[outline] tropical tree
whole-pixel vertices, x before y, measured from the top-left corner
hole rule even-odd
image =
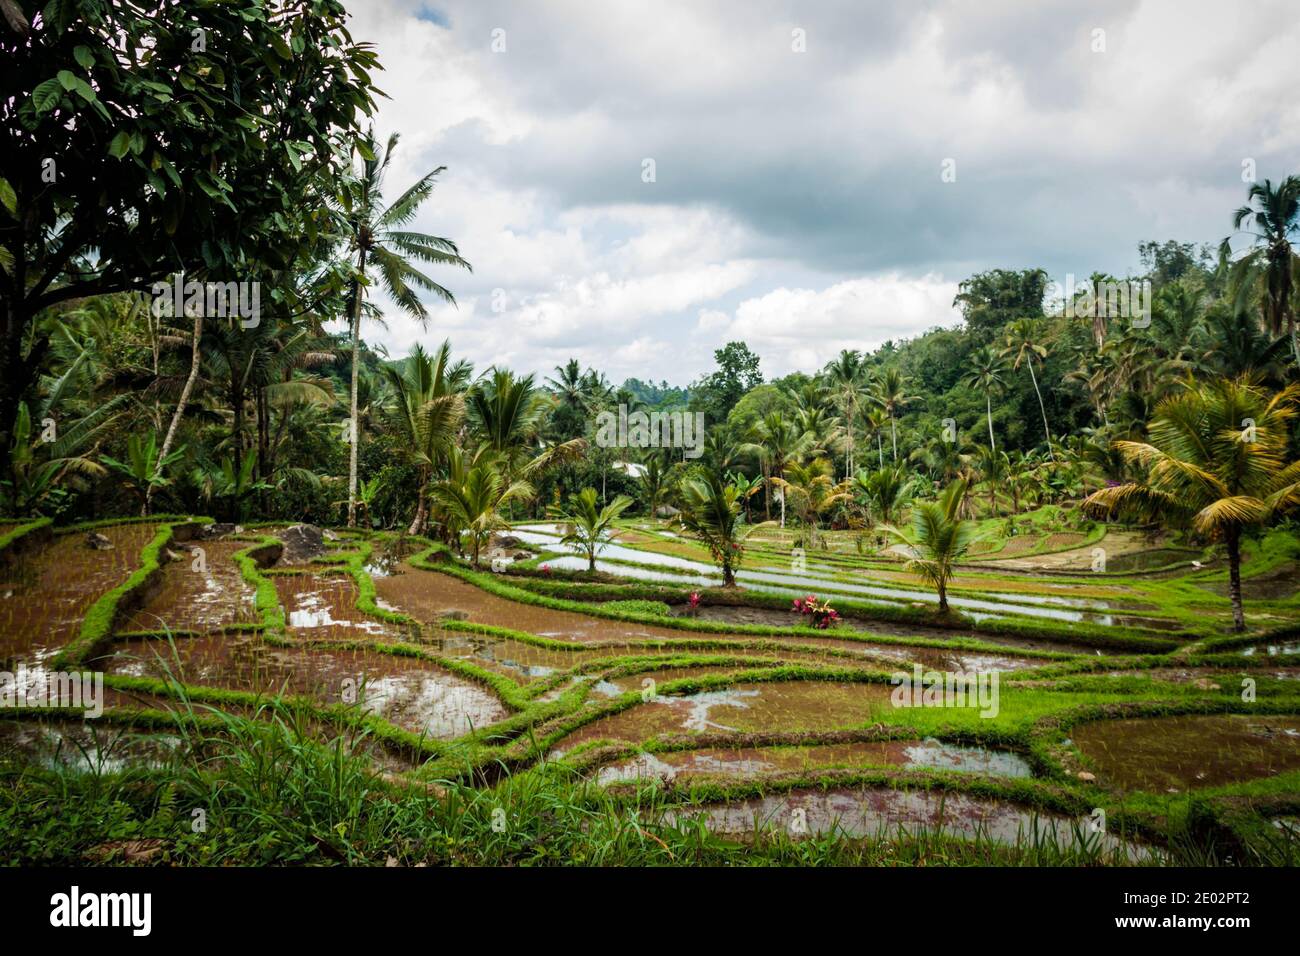
[[[1272,394],[1245,377],[1194,385],[1158,405],[1147,442],[1121,441],[1115,444],[1128,463],[1145,471],[1141,478],[1093,493],[1084,501],[1084,509],[1103,518],[1114,515],[1184,527],[1225,543],[1228,558],[1230,595],[1235,632],[1245,630],[1240,573],[1242,535],[1300,506],[1300,461],[1288,460],[1289,426],[1300,402],[1300,383]]]
[[[630,498],[620,495],[607,505],[600,507],[596,490],[588,486],[572,497],[569,509],[551,509],[551,515],[569,526],[561,542],[575,544],[588,559],[588,572],[596,572],[596,556],[611,539],[611,531],[615,521],[634,502]]]
[[[742,446],[745,452],[757,455],[764,477],[770,480],[783,478],[785,471],[792,463],[796,463],[809,451],[810,443],[808,436],[778,411],[771,411],[761,418],[750,434],[748,443]],[[765,484],[764,512],[767,519],[771,519],[770,492]],[[783,496],[781,506],[781,527],[785,526],[785,504]]]
[[[953,576],[956,564],[965,556],[976,539],[975,525],[959,516],[967,489],[966,480],[957,480],[946,487],[935,500],[921,503],[913,508],[911,533],[889,526],[882,529],[893,538],[907,546],[913,555],[906,564],[906,569],[919,575],[937,589],[939,613],[948,614],[947,587]]]
[[[897,418],[899,413],[909,405],[919,400],[917,396],[909,395],[907,382],[899,369],[892,366],[879,372],[874,379],[870,392],[872,399],[885,414],[890,423],[894,462],[898,461],[897,438]]]
[[[509,525],[501,510],[511,501],[527,499],[533,495],[532,487],[524,482],[506,483],[498,456],[481,452],[472,459],[465,457],[458,448],[451,451],[451,472],[448,478],[433,484],[431,494],[441,508],[441,516],[448,531],[458,543],[462,535],[469,535],[473,567],[479,567],[481,550],[494,531],[507,529]]]
[[[841,503],[851,499],[851,487],[848,481],[835,482],[833,478],[833,466],[825,459],[816,459],[805,464],[790,463],[785,470],[786,477],[769,479],[782,491],[783,499],[791,503],[807,532],[809,546],[815,546],[820,517]]]
[[[680,498],[681,508],[680,518],[685,528],[704,544],[721,570],[726,588],[735,586],[735,572],[744,560],[744,540],[755,530],[770,525],[770,521],[749,526],[743,523],[742,492],[715,469],[697,471],[682,482]]]
[[[960,382],[966,386],[983,392],[986,399],[986,415],[990,449],[996,449],[991,410],[991,396],[995,390],[1001,390],[1005,384],[1003,377],[1006,369],[1005,357],[989,345],[983,345],[976,349],[969,358],[970,369]]]
[[[470,268],[452,240],[406,229],[434,188],[437,177],[446,169],[440,166],[420,179],[389,206],[384,204],[382,194],[383,180],[399,138],[395,133],[381,150],[371,130],[355,141],[355,152],[361,163],[340,193],[348,237],[347,256],[355,263],[350,295],[351,364],[350,447],[348,490],[348,526],[355,526],[359,432],[358,421],[358,377],[362,304],[369,281],[367,271],[372,265],[377,271],[383,290],[400,308],[426,326],[428,313],[416,290],[424,290],[454,305],[454,294],[418,269],[413,262]]]
[[[1300,176],[1291,175],[1275,187],[1271,180],[1252,184],[1248,191],[1248,204],[1237,209],[1233,218],[1233,228],[1241,232],[1244,224],[1252,227],[1245,233],[1251,238],[1252,249],[1233,264],[1233,285],[1240,295],[1248,295],[1251,289],[1262,285],[1261,307],[1266,327],[1274,337],[1289,334],[1296,362],[1300,365],[1300,349],[1293,298],[1294,276],[1297,265],[1290,239],[1300,230]],[[1221,257],[1225,262],[1231,254],[1231,237],[1226,237],[1219,248]]]
[[[457,437],[464,415],[463,391],[467,387],[471,373],[470,365],[463,361],[452,364],[450,343],[445,341],[432,356],[417,344],[400,368],[387,365],[382,368],[392,399],[392,405],[387,411],[388,422],[400,439],[402,451],[418,468],[418,492],[416,513],[407,534],[423,534],[428,516],[428,486],[433,474],[445,461],[449,450]]]
[[[914,481],[903,466],[891,466],[855,475],[854,490],[865,502],[870,520],[873,524],[895,524],[901,517],[902,511],[910,500]]]
[[[1036,363],[1041,364],[1048,354],[1047,348],[1043,341],[1042,323],[1034,319],[1021,319],[1013,322],[1008,327],[1005,346],[1002,352],[1003,356],[1015,355],[1013,368],[1018,371],[1022,364],[1027,366],[1041,411],[1049,458],[1054,458],[1051,436],[1045,407],[1034,367]]]
[[[864,367],[861,354],[855,350],[844,349],[834,361],[827,365],[824,371],[842,412],[845,441],[845,477],[850,480],[855,473],[854,432],[859,407],[866,391],[864,380]]]
[[[100,460],[108,469],[121,477],[128,488],[140,498],[141,516],[149,514],[149,498],[151,489],[166,486],[170,481],[162,475],[165,470],[184,456],[183,446],[162,457],[158,447],[156,434],[151,431],[146,435],[136,432],[128,436],[126,461],[121,461],[107,455],[101,455]]]
[[[656,517],[660,504],[670,490],[670,483],[669,471],[661,454],[652,454],[647,456],[644,466],[644,470],[638,479],[641,493],[646,503],[649,515],[652,519]]]

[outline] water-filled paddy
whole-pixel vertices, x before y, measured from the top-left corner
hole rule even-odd
[[[632,782],[688,780],[695,777],[728,776],[750,777],[778,773],[793,773],[833,768],[848,769],[883,766],[952,770],[1022,778],[1032,776],[1027,761],[1013,753],[927,740],[875,741],[783,747],[709,748],[682,751],[646,752],[603,766],[595,773],[595,780],[603,784]]]
[[[1076,746],[1097,770],[1098,781],[1126,789],[1137,789],[1162,792],[1220,785],[1300,770],[1300,717],[1231,715],[1176,716],[1096,721],[1077,726],[1070,734]]]

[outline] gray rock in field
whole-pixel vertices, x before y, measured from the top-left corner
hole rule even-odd
[[[523,543],[518,537],[507,534],[500,534],[494,536],[491,540],[489,547],[497,550],[506,551],[522,547]]]
[[[666,518],[673,517],[679,514],[679,510],[669,505],[662,505],[657,508],[655,513],[657,517]]]
[[[212,540],[223,538],[229,535],[240,533],[242,528],[232,523],[217,522],[203,527],[198,534],[199,539]]]
[[[86,536],[85,542],[87,547],[96,550],[111,550],[115,547],[111,541],[105,536],[97,532],[91,531]]]
[[[323,529],[309,524],[298,524],[290,527],[278,535],[284,547],[280,560],[282,564],[296,564],[303,563],[324,553],[326,549]]]
[[[469,613],[463,610],[454,608],[447,608],[438,611],[436,616],[437,620],[447,620],[464,621],[469,619]]]

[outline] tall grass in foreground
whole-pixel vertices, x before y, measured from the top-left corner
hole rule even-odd
[[[182,701],[177,711],[176,746],[161,764],[104,774],[91,763],[51,767],[0,758],[0,859],[18,865],[83,863],[87,861],[251,865],[1047,865],[1093,865],[1125,862],[1090,839],[1062,840],[1046,828],[1026,835],[1015,847],[997,844],[980,834],[969,840],[955,839],[941,829],[923,829],[855,840],[831,832],[794,838],[779,827],[762,827],[745,843],[720,839],[687,807],[669,804],[661,792],[649,787],[622,801],[556,767],[505,778],[490,790],[451,782],[415,786],[379,772],[364,753],[374,744],[362,733],[341,734],[321,743],[321,729],[272,699],[248,714],[230,714]],[[1174,846],[1174,861],[1218,862],[1211,848],[1190,844],[1186,855]],[[1297,862],[1296,841],[1279,833],[1272,862]],[[206,828],[195,827],[200,810]]]

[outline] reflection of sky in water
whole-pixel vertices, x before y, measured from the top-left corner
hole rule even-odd
[[[457,737],[504,717],[503,708],[487,691],[467,682],[463,683],[448,676],[431,673],[408,673],[369,678],[365,681],[360,703],[364,710],[399,724],[410,723],[417,724],[425,735],[441,739]]]
[[[370,634],[382,634],[385,628],[382,622],[367,620],[340,620],[333,617],[329,606],[320,592],[297,595],[298,607],[288,613],[288,623],[291,628],[309,629],[336,626],[360,630]]]

